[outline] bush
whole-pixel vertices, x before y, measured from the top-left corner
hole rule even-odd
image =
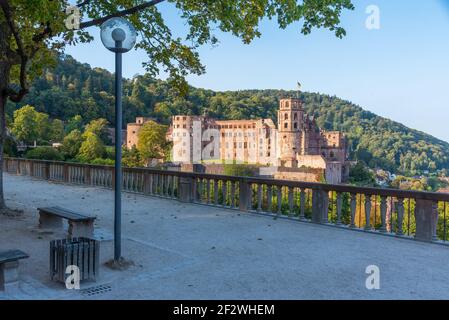
[[[57,150],[51,147],[44,146],[40,146],[30,150],[26,152],[26,153],[25,157],[29,159],[46,160],[62,161],[64,160],[64,156]]]
[[[90,164],[99,165],[112,165],[112,167],[115,163],[115,161],[110,159],[97,158],[89,162]]]
[[[225,164],[224,167],[224,173],[225,175],[236,176],[240,176],[242,177],[247,176],[254,176],[254,172],[258,169],[257,166],[245,164]]]
[[[18,156],[18,154],[17,143],[10,137],[6,137],[4,143],[4,147],[3,151],[5,155],[10,157],[14,157]]]

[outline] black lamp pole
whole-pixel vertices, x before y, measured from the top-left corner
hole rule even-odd
[[[108,20],[101,25],[101,39],[105,47],[109,50],[115,53],[115,143],[115,161],[114,184],[114,261],[119,263],[121,259],[121,215],[122,211],[121,200],[122,178],[122,168],[121,164],[122,158],[122,124],[123,126],[122,112],[122,54],[127,52],[133,48],[136,42],[137,33],[133,25],[124,19],[115,17]]]
[[[118,262],[121,257],[121,205],[122,173],[122,168],[121,164],[122,156],[122,51],[122,44],[126,36],[125,32],[122,29],[118,28],[112,32],[112,37],[115,42],[115,113],[116,117],[115,130],[115,183],[114,187],[115,192],[114,205],[114,260]]]

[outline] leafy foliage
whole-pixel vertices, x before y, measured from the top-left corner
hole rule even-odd
[[[159,124],[153,121],[149,121],[142,126],[139,131],[138,136],[138,141],[137,148],[142,158],[146,160],[153,159],[160,159],[165,158],[169,155],[171,147],[171,143],[166,140],[166,135],[168,128],[167,126]]]
[[[47,160],[62,161],[64,160],[64,156],[56,149],[52,147],[46,146],[41,146],[29,150],[26,154],[25,157],[29,159]]]
[[[98,158],[103,158],[106,152],[104,144],[101,140],[95,133],[91,132],[85,132],[83,135],[84,140],[81,145],[77,158],[81,161],[91,161]]]
[[[328,95],[313,93],[301,93],[305,110],[311,115],[315,115],[319,126],[326,130],[340,130],[345,132],[350,141],[351,159],[364,161],[371,168],[379,168],[408,175],[414,175],[449,168],[449,144],[422,132],[408,128],[401,124],[373,114],[350,102]],[[207,114],[218,119],[236,119],[269,118],[276,120],[279,98],[296,95],[296,92],[279,90],[250,90],[218,92],[190,87],[188,95],[182,99],[165,81],[157,80],[146,74],[124,81],[124,115],[125,123],[134,121],[137,116],[155,117],[160,123],[169,124],[171,116],[176,114],[199,115]],[[28,104],[35,106],[36,110],[48,113],[53,118],[68,120],[68,126],[79,128],[84,123],[100,118],[106,119],[109,123],[114,124],[113,109],[113,75],[107,71],[79,63],[69,56],[64,56],[54,71],[46,71],[45,75],[35,81],[30,93],[21,104],[9,104],[9,116],[18,107]]]

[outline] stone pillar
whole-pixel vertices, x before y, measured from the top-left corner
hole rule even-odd
[[[179,200],[182,202],[191,202],[193,201],[194,179],[191,177],[180,177],[179,180]]]
[[[46,162],[44,166],[44,179],[46,180],[50,180],[50,163]]]
[[[431,241],[436,240],[436,231],[438,219],[438,215],[437,204],[430,200],[416,199],[415,213],[416,227],[415,239],[417,240],[430,242]]]
[[[0,291],[3,291],[8,292],[13,290],[17,290],[19,287],[19,279],[18,270],[19,262],[17,261],[13,261],[2,264],[0,267]]]
[[[40,212],[39,215],[39,228],[46,229],[61,229],[63,226],[63,219],[60,217],[50,214],[48,214],[44,212]]]
[[[248,211],[249,208],[250,210],[251,192],[251,185],[245,180],[247,179],[242,179],[240,180],[239,181],[239,210],[242,211]]]
[[[79,222],[69,221],[69,223],[68,234],[70,238],[79,238],[77,237],[93,238],[94,234],[94,223],[93,219],[88,221],[77,221]]]
[[[328,221],[328,212],[329,200],[327,191],[313,189],[312,192],[312,222],[317,223],[327,223]]]
[[[63,167],[63,174],[64,182],[68,183],[69,181],[69,168],[68,164],[64,164]]]

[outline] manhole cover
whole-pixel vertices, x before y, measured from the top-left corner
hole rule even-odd
[[[109,292],[113,289],[112,288],[110,285],[99,285],[97,286],[96,286],[88,288],[81,290],[82,295],[88,296],[92,296],[99,295],[104,293]]]

